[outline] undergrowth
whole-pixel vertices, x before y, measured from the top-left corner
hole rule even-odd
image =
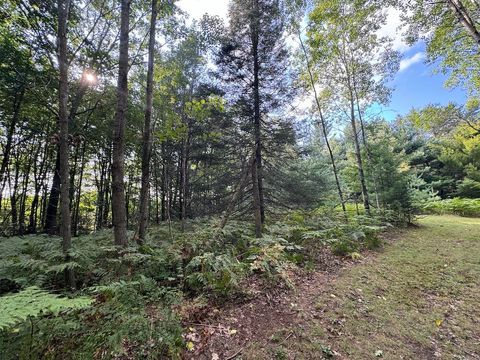
[[[382,245],[376,234],[387,227],[385,219],[351,215],[346,223],[343,214],[320,210],[292,212],[266,225],[264,238],[256,239],[250,223],[232,220],[224,229],[218,230],[215,219],[201,219],[188,222],[184,232],[175,224],[152,227],[147,243],[141,246],[133,245],[121,250],[112,245],[111,231],[103,231],[74,239],[69,263],[64,263],[60,239],[41,235],[0,239],[0,277],[4,296],[0,298],[0,320],[9,312],[9,321],[1,325],[0,344],[7,359],[22,359],[37,358],[56,359],[68,352],[72,358],[110,359],[123,357],[153,359],[161,357],[178,358],[184,346],[181,315],[176,309],[194,299],[203,298],[209,301],[224,301],[243,291],[242,280],[255,273],[263,276],[266,282],[290,284],[289,269],[311,265],[319,248],[329,246],[336,255],[352,257],[363,249],[372,249]],[[63,274],[66,267],[75,270],[78,290],[72,294],[63,293]],[[27,311],[23,306],[12,306],[12,301],[20,304],[29,292],[35,292],[38,302]]]

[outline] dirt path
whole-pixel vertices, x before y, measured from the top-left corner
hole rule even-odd
[[[480,359],[480,309],[477,305],[480,292],[480,220],[444,216],[421,219],[419,227],[405,232],[401,240],[388,244],[380,254],[366,254],[365,258],[357,262],[345,262],[324,254],[321,268],[308,274],[293,276],[294,290],[275,288],[267,292],[260,291],[261,286],[253,280],[251,284],[252,300],[213,310],[199,323],[191,324],[191,335],[194,339],[196,348],[184,356],[189,359],[318,359],[326,358],[365,359],[383,358],[394,359]]]

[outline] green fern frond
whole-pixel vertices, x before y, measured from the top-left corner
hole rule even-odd
[[[91,305],[92,299],[88,297],[78,297],[73,299],[60,297],[35,287],[30,287],[18,293],[5,296],[0,298],[0,329],[5,329],[29,318],[37,316],[43,313],[49,313],[58,314],[60,311],[68,309],[78,309],[85,308]]]

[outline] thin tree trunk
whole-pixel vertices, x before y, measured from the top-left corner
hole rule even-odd
[[[51,235],[55,235],[58,231],[57,226],[57,212],[60,195],[61,180],[60,179],[60,152],[57,148],[56,157],[53,177],[52,184],[49,197],[45,215],[45,232]]]
[[[156,215],[155,217],[157,226],[160,222],[160,202],[159,187],[159,183],[158,178],[159,180],[158,171],[158,161],[156,161],[155,164],[155,197],[156,211]]]
[[[26,202],[28,197],[28,187],[30,172],[32,165],[32,161],[29,161],[24,171],[22,185],[22,194],[20,198],[19,222],[18,233],[20,236],[24,235],[25,231],[26,206]],[[34,156],[33,161],[35,162],[38,156],[39,150],[37,150]]]
[[[70,175],[69,179],[70,185],[70,195],[69,193],[70,199],[70,210],[72,214],[72,220],[74,216],[73,212],[74,213],[73,209],[75,208],[75,178],[77,173],[78,163],[80,155],[81,147],[79,146],[75,146],[75,152],[73,162],[73,166],[71,166],[70,171]]]
[[[65,261],[69,262],[69,253],[72,244],[71,237],[70,197],[69,184],[69,131],[68,112],[67,108],[68,104],[68,69],[67,46],[67,27],[70,5],[70,0],[58,0],[58,33],[57,37],[58,45],[59,81],[59,144],[60,184],[61,224],[62,245],[65,258]],[[66,286],[71,289],[75,288],[75,281],[74,274],[72,269],[66,269],[65,274]]]
[[[343,193],[339,179],[337,168],[332,148],[329,141],[326,127],[326,123],[316,88],[314,79],[309,60],[307,51],[304,44],[300,32],[298,35],[305,59],[309,76],[311,88],[312,88],[317,108],[321,122],[322,131],[326,145],[328,150],[337,188],[338,195],[340,200],[343,212],[346,213],[346,208]]]
[[[262,224],[261,219],[260,200],[259,189],[257,169],[258,170],[256,159],[252,164],[251,174],[252,174],[253,191],[254,207],[255,230],[255,235],[258,239],[262,237]]]
[[[362,193],[364,206],[366,212],[369,216],[371,214],[370,209],[369,194],[366,185],[362,159],[361,154],[356,123],[354,102],[353,95],[350,100],[351,102],[351,123],[353,134],[353,138],[354,142],[356,159],[357,163],[358,173],[361,186]]]
[[[60,162],[59,158],[60,146],[57,146],[57,160],[55,164],[54,176],[52,186],[50,191],[50,195],[47,209],[45,231],[50,234],[56,234],[58,230],[57,225],[57,220],[58,204],[60,196]],[[86,83],[81,82],[77,93],[72,102],[67,121],[68,124],[72,124],[77,114],[78,109],[85,94],[87,89]]]
[[[162,200],[161,209],[161,220],[162,222],[166,221],[166,204],[168,195],[167,191],[168,189],[166,185],[167,181],[167,166],[165,158],[165,146],[163,142],[162,145],[161,149],[162,163],[162,170],[161,191],[161,195]]]
[[[114,243],[118,246],[126,247],[128,242],[127,235],[127,228],[126,207],[124,178],[125,138],[126,115],[128,96],[128,81],[129,59],[128,55],[129,45],[129,28],[130,0],[121,0],[120,48],[119,59],[119,69],[117,89],[117,104],[114,127],[113,144],[112,185],[112,211],[114,231]]]
[[[105,158],[103,155],[100,161],[97,162],[100,163],[98,171],[99,171],[99,178],[95,174],[95,182],[97,189],[96,214],[96,227],[95,225],[96,230],[101,230],[103,223],[103,211],[105,191],[105,173],[106,163]]]
[[[77,236],[78,234],[79,213],[80,209],[81,195],[83,180],[85,165],[85,155],[87,142],[84,140],[81,152],[81,161],[78,186],[77,189],[75,204],[73,220],[73,231],[72,229],[73,236]]]
[[[18,185],[20,173],[20,160],[18,155],[15,155],[15,169],[13,189],[10,199],[11,211],[11,222],[12,234],[15,235],[17,234],[18,224],[18,212],[17,205]]]
[[[46,165],[48,153],[48,144],[45,144],[43,154],[40,165],[40,168],[38,168],[37,162],[38,161],[34,160],[34,182],[35,180],[34,189],[34,194],[30,210],[28,232],[32,234],[36,233],[37,227],[37,221],[38,207],[40,199],[40,195],[42,184],[45,179],[45,175]]]
[[[258,49],[259,45],[259,15],[258,0],[253,0],[253,17],[251,20],[251,35],[253,59],[253,76],[254,74],[253,89],[254,110],[253,119],[254,126],[255,158],[252,168],[253,194],[253,199],[256,237],[262,237],[262,227],[265,217],[262,170],[262,154],[261,131],[261,122],[259,80],[259,75],[260,69]]]
[[[371,164],[372,157],[371,156],[370,150],[367,143],[366,134],[363,118],[362,113],[360,108],[358,94],[356,89],[356,85],[354,85],[354,89],[357,107],[357,110],[360,122],[361,129],[362,139],[363,144],[366,151],[367,157],[367,158]],[[373,173],[372,176],[373,184],[374,186],[376,203],[378,211],[380,211],[379,191],[378,188],[377,182],[377,178],[375,173]]]
[[[19,93],[15,97],[13,105],[13,114],[11,122],[7,132],[7,137],[2,159],[0,170],[0,210],[2,206],[2,200],[3,192],[5,187],[6,179],[6,174],[12,148],[13,142],[13,138],[16,126],[20,117],[21,106],[24,96],[25,92],[25,88],[23,86]]]
[[[188,194],[188,183],[189,173],[188,168],[189,158],[190,136],[190,130],[186,130],[188,131],[187,137],[183,143],[182,155],[181,166],[181,195],[182,193],[181,200],[182,198],[181,209],[182,231],[186,230],[185,229],[185,223],[187,216]]]
[[[152,143],[152,127],[151,123],[153,103],[153,86],[154,64],[154,57],[156,34],[157,6],[157,0],[152,0],[151,9],[149,44],[148,66],[147,75],[146,100],[145,114],[143,136],[142,161],[142,172],[141,181],[140,202],[138,236],[137,241],[140,245],[144,242],[148,223],[149,213],[150,168],[150,164]]]
[[[43,188],[43,193],[41,199],[40,215],[40,219],[39,223],[43,225],[44,224],[46,223],[47,202],[47,198],[48,198],[47,194],[48,190],[47,184],[45,184]]]
[[[108,160],[108,168],[106,174],[104,192],[105,199],[104,202],[104,211],[102,217],[102,227],[107,227],[110,225],[109,222],[109,216],[111,209],[111,193],[110,189],[112,168],[111,157],[111,151],[109,147]],[[113,214],[112,212],[112,216],[113,218]],[[112,218],[112,222],[113,224],[113,220]]]

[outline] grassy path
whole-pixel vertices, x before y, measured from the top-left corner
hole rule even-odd
[[[372,260],[346,270],[318,296],[316,308],[320,315],[306,331],[296,331],[296,339],[291,340],[277,348],[274,358],[320,358],[373,359],[377,358],[396,359],[480,359],[480,219],[470,219],[451,216],[433,216],[420,219],[420,226],[409,230]]]
[[[471,219],[452,216],[430,216],[419,220],[419,226],[404,230],[378,253],[370,254],[358,263],[345,262],[343,270],[319,270],[296,280],[296,291],[271,295],[260,292],[254,301],[224,309],[205,326],[223,326],[236,330],[236,335],[213,335],[204,341],[210,343],[201,354],[190,354],[185,358],[198,360],[223,359],[322,359],[326,358],[359,360],[368,359],[480,359],[480,219]]]
[[[470,219],[451,216],[432,216],[420,220],[420,226],[406,231],[399,240],[390,245],[374,259],[348,269],[330,284],[317,300],[317,310],[322,314],[319,321],[298,336],[299,344],[291,341],[283,346],[286,358],[316,358],[329,357],[353,359],[372,359],[381,357],[387,359],[480,359],[480,219]]]

